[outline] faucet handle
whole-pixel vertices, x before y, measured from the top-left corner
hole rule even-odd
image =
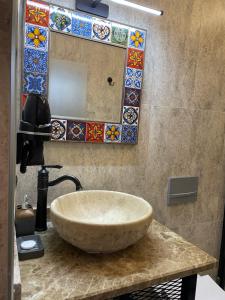
[[[61,169],[64,167],[60,165],[43,165],[42,168],[44,169],[48,168]]]

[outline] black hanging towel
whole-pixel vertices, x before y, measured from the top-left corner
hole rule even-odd
[[[20,169],[21,173],[25,173],[28,166],[43,165],[44,163],[43,145],[44,141],[49,141],[51,137],[51,116],[49,104],[46,97],[42,95],[34,94],[29,94],[26,103],[22,112],[22,119],[20,123],[19,133],[17,135],[17,164],[20,164]]]

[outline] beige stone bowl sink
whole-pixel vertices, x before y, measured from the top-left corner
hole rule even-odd
[[[89,253],[111,253],[119,250],[124,249],[140,240],[146,233],[152,220],[152,215],[153,211],[151,205],[143,199],[132,195],[117,192],[103,191],[81,191],[62,196],[54,200],[51,205],[51,219],[55,228],[60,236],[65,240],[75,246]]]

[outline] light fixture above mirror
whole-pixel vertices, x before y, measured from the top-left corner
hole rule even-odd
[[[163,11],[154,9],[147,7],[131,2],[124,0],[109,0],[120,5],[126,6],[136,9],[143,11],[147,13],[153,14],[159,16],[163,15]]]
[[[109,14],[109,5],[105,4],[100,0],[76,0],[76,9],[84,12],[99,16],[104,18],[108,18]],[[127,6],[148,13],[159,16],[163,15],[163,11],[162,10],[158,10],[147,7],[131,2],[124,0],[109,0],[120,5]]]

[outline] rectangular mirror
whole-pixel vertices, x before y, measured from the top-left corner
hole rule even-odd
[[[121,116],[121,102],[123,90],[124,66],[126,59],[126,49],[101,43],[94,42],[76,37],[50,32],[50,39],[49,66],[49,100],[51,111],[53,117],[60,118],[98,121],[119,123]]]

